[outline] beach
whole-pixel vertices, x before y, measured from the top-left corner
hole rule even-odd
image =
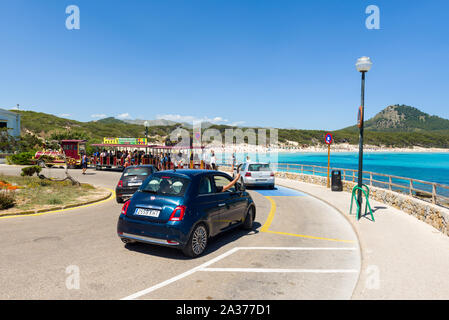
[[[251,145],[216,146],[212,145],[206,147],[220,153],[228,153],[230,154],[234,152],[239,153],[315,153],[321,153],[326,152],[327,154],[328,149],[327,145],[319,145],[303,147],[298,146],[292,147],[288,146],[270,147]],[[449,153],[449,148],[425,148],[417,146],[409,147],[405,148],[378,146],[365,144],[363,147],[364,152],[395,153]],[[346,153],[357,152],[359,151],[359,146],[346,143],[331,144],[331,152],[342,152]]]

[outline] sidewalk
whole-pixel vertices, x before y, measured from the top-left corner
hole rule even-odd
[[[362,252],[362,265],[360,277],[352,298],[361,299],[449,299],[449,237],[423,222],[403,212],[376,201],[370,201],[374,214],[375,222],[371,221],[369,215],[357,221],[354,215],[349,215],[351,195],[346,192],[333,192],[321,186],[287,179],[276,178],[276,184],[300,190],[324,201],[336,208],[350,221],[358,235]]]

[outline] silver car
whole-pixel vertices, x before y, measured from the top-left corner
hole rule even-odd
[[[240,172],[241,178],[241,183],[246,186],[265,186],[273,189],[275,185],[275,180],[274,173],[271,169],[269,163],[252,162],[240,164],[234,168],[234,175]]]

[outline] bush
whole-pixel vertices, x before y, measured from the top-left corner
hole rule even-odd
[[[21,176],[33,176],[35,173],[38,174],[41,172],[42,168],[40,166],[34,165],[35,166],[31,166],[23,168],[22,171]]]
[[[15,204],[14,192],[9,191],[5,190],[1,190],[3,191],[0,191],[0,210],[2,210],[10,208],[14,206]]]
[[[34,157],[35,153],[34,151],[29,151],[31,152],[24,152],[17,154],[12,155],[7,158],[9,158],[7,161],[13,164],[22,165],[28,165],[31,163],[31,159]]]
[[[96,188],[91,185],[86,183],[81,183],[81,188],[85,189],[86,190],[92,190]]]
[[[47,203],[53,205],[57,204],[61,204],[64,202],[60,199],[56,198],[52,198],[48,199]]]

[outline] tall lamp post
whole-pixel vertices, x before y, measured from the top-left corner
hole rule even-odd
[[[145,129],[146,145],[147,145],[146,150],[146,155],[148,155],[148,134],[149,122],[147,121],[144,122]]]
[[[357,70],[362,73],[361,92],[361,105],[359,109],[358,119],[359,135],[359,152],[358,175],[358,196],[357,200],[359,205],[359,210],[358,217],[359,219],[361,211],[362,205],[362,195],[363,173],[363,144],[364,122],[364,106],[365,84],[365,73],[371,69],[372,63],[370,57],[362,57],[357,60],[356,65]]]

